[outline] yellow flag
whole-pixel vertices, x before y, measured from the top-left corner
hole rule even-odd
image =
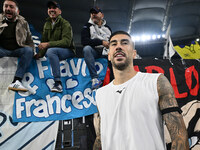
[[[183,59],[200,59],[200,47],[199,43],[195,41],[195,44],[192,44],[189,46],[186,45],[185,47],[181,48],[180,46],[176,46],[174,47],[175,49]]]

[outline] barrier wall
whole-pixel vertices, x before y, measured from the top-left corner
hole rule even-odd
[[[58,121],[36,122],[22,122],[18,123],[13,121],[13,106],[15,99],[15,92],[11,91],[8,91],[7,86],[12,82],[16,69],[17,63],[17,59],[15,58],[9,58],[5,57],[0,59],[0,150],[13,150],[17,149],[30,150],[42,149],[49,150],[53,150],[55,147],[57,135],[58,127]]]

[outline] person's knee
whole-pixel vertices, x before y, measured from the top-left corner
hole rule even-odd
[[[88,46],[83,47],[83,54],[87,56],[89,56],[87,55],[92,53],[92,47],[88,45]]]
[[[54,54],[55,56],[55,52],[53,48],[48,48],[46,53],[47,57],[50,57],[48,58],[53,57]]]
[[[27,57],[32,58],[34,54],[33,49],[30,47],[25,47],[24,49],[24,53],[26,56]]]

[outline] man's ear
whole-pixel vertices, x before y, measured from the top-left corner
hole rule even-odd
[[[133,50],[133,59],[135,59],[137,55],[137,51],[135,50]]]
[[[20,12],[17,6],[16,13],[18,16]]]
[[[102,20],[104,18],[104,14],[102,12]]]
[[[110,62],[110,53],[108,51],[108,59]]]
[[[59,11],[60,9],[59,14],[61,15],[62,12],[60,8]]]

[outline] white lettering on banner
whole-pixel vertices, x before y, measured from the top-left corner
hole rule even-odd
[[[63,61],[60,62],[61,66],[60,67],[61,77],[66,77],[64,76],[72,77],[72,73],[70,72],[70,68],[68,63],[67,62],[63,60]]]
[[[33,110],[33,114],[37,117],[45,117],[45,118],[49,116],[48,112],[47,105],[46,101],[42,100],[38,100],[34,103],[36,107],[37,106],[39,107],[37,107]]]
[[[85,100],[83,103],[83,104],[85,108],[89,108],[93,102],[94,105],[96,105],[96,101],[94,101],[94,98],[90,96],[92,93],[93,92],[89,89],[86,89],[84,92],[85,99],[86,98],[90,100],[90,101],[89,105]]]
[[[80,70],[81,64],[81,59],[78,59],[77,66],[75,66],[75,64],[72,58],[70,61],[70,62],[74,75],[78,75]]]
[[[76,66],[74,60],[75,59],[71,59],[69,63],[66,60],[60,61],[60,69],[61,77],[72,77],[72,75],[78,75],[80,74],[80,69],[81,71],[81,75],[85,77],[86,75],[86,64],[84,60],[85,59],[78,59]],[[48,60],[45,57],[43,58],[39,58],[41,59],[37,60],[37,65],[39,73],[40,80],[42,78],[44,78],[44,71],[47,70],[48,70],[48,66],[43,66],[43,63],[41,62]],[[99,62],[95,62],[95,66],[96,65],[98,69],[97,70],[97,74],[99,74],[103,69],[103,65]],[[70,71],[70,67],[71,65],[72,72]],[[82,69],[81,66],[81,62],[82,64]],[[72,73],[73,71],[73,74]]]
[[[20,104],[25,103],[25,98],[20,98],[22,99],[18,99],[16,105],[17,113],[16,111],[17,118],[21,118],[22,117],[21,113],[24,109],[24,107]]]
[[[86,65],[85,60],[82,65],[82,70],[81,71],[83,76],[86,76],[86,71],[85,73],[86,67]]]
[[[19,120],[22,116],[22,114],[25,110],[26,117],[31,117],[31,115],[35,115],[33,116],[41,118],[42,117],[49,117],[49,115],[58,114],[62,113],[61,112],[61,110],[67,113],[69,113],[72,111],[72,107],[66,105],[66,101],[71,101],[74,108],[79,109],[88,108],[92,104],[96,105],[96,102],[95,102],[93,97],[89,95],[92,93],[92,92],[90,88],[86,88],[83,93],[80,91],[78,91],[74,92],[72,96],[68,94],[63,96],[64,97],[60,98],[57,96],[50,97],[50,95],[48,95],[46,96],[46,100],[41,100],[43,99],[37,100],[33,99],[29,101],[25,101],[25,98],[16,99],[16,111],[17,117]],[[35,106],[37,107],[33,109],[33,113],[31,114],[31,107],[33,107]],[[53,105],[56,105],[55,110],[54,109]],[[89,99],[89,104],[88,102]],[[82,101],[82,105],[81,103]]]
[[[61,100],[61,106],[63,111],[67,113],[71,112],[72,108],[71,110],[71,106],[67,107],[66,106],[66,100],[70,100],[69,101],[71,100],[71,95],[64,95]]]
[[[33,95],[36,94],[36,89],[37,91],[38,87],[39,86],[35,85],[32,87],[31,88],[31,83],[35,82],[34,81],[34,76],[29,72],[25,74],[22,83],[23,81],[23,85],[28,89],[28,92],[19,92],[19,95],[26,97],[31,95],[32,93]],[[26,80],[28,77],[28,81]]]
[[[60,98],[57,96],[50,97],[50,95],[47,95],[46,97],[47,101],[49,108],[48,106],[50,116],[52,114],[54,114],[53,105],[54,101],[56,104],[56,113],[59,114],[60,114],[61,111],[60,108],[61,110],[60,105]]]
[[[41,43],[39,37],[37,36],[32,36],[35,47],[39,47],[37,46]]]
[[[26,116],[29,117],[31,116],[31,106],[37,101],[34,99],[30,101],[26,101],[26,106],[25,104],[26,110]]]
[[[96,65],[100,68],[98,69],[97,70],[97,74],[99,74],[103,69],[103,65],[101,63],[97,62],[95,62],[95,66]]]
[[[83,95],[80,91],[77,91],[73,93],[72,98],[72,104],[75,108],[79,109],[83,109],[83,106],[79,104],[84,98]]]

